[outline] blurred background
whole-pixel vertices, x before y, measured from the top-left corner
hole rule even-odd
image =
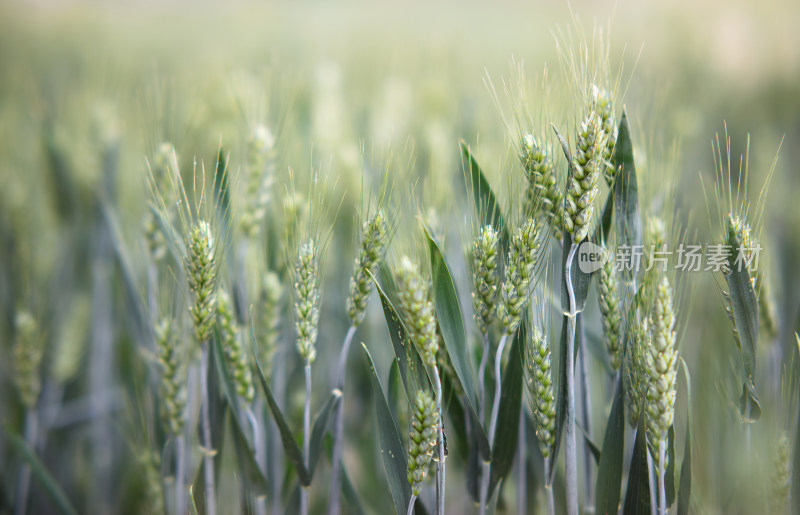
[[[328,176],[324,202],[336,216],[325,262],[318,384],[327,385],[348,320],[343,309],[362,209],[376,197],[378,182],[369,180],[382,169],[391,169],[398,220],[412,220],[418,209],[443,226],[454,267],[463,273],[459,287],[468,295],[465,254],[471,222],[459,147],[463,138],[479,158],[504,202],[513,205],[513,137],[504,121],[514,111],[501,86],[514,78],[516,62],[535,87],[531,116],[544,134],[550,119],[568,129],[582,111],[570,98],[564,66],[565,42],[602,33],[608,45],[618,113],[625,107],[633,128],[638,166],[677,186],[669,199],[692,237],[705,242],[721,238],[714,201],[703,198],[716,170],[711,143],[729,133],[735,171],[749,139],[749,196],[754,203],[778,156],[760,225],[780,322],[777,337],[759,349],[759,379],[765,417],[753,428],[756,463],[730,452],[740,443],[737,353],[723,305],[719,279],[703,273],[690,277],[694,302],[685,302],[686,331],[680,349],[694,375],[695,509],[705,513],[759,513],[764,483],[748,481],[772,460],[771,444],[782,429],[792,434],[796,399],[786,386],[798,356],[794,333],[800,328],[800,201],[800,4],[794,0],[648,1],[361,2],[5,1],[0,4],[0,299],[4,311],[0,334],[0,419],[20,433],[24,411],[16,399],[11,351],[13,313],[24,307],[37,314],[45,342],[40,409],[49,426],[38,451],[80,512],[148,512],[141,495],[146,482],[138,472],[139,429],[149,418],[144,386],[149,366],[127,295],[143,294],[147,260],[141,224],[149,207],[148,163],[163,140],[174,143],[185,179],[196,169],[212,170],[222,149],[234,176],[247,165],[247,137],[254,123],[267,124],[276,136],[277,170],[268,224],[279,226],[295,185],[302,191],[314,169]],[[364,442],[346,452],[345,463],[370,513],[390,509],[373,429],[369,395],[347,405],[348,440]],[[373,299],[361,339],[369,344],[384,378],[391,354],[379,305]],[[297,422],[302,408],[300,368],[287,342],[286,409]],[[11,503],[18,461],[3,445],[0,513]],[[115,239],[110,248],[97,221],[96,195],[113,200]],[[124,278],[116,264],[97,274],[106,248],[122,249],[132,277]],[[360,355],[351,357],[354,390],[369,391],[369,378]],[[598,392],[594,439],[601,439],[608,407],[605,394]],[[98,326],[109,328],[109,354],[97,356]],[[107,375],[99,378],[86,373],[94,359],[107,360]],[[455,514],[469,504],[462,486],[453,491]],[[30,513],[47,513],[51,506],[32,495]],[[398,241],[413,248],[411,232],[399,222]],[[107,435],[106,456],[95,456],[98,433]],[[325,481],[311,493],[324,507]],[[283,248],[266,248],[273,261],[287,254]],[[91,410],[100,394],[107,395],[100,413]],[[174,274],[163,272],[163,284],[175,282]],[[685,414],[678,414],[680,435]]]

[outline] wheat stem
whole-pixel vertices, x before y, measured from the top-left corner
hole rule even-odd
[[[580,391],[582,406],[582,416],[584,431],[591,439],[592,430],[591,400],[589,394],[589,380],[587,366],[587,351],[586,340],[583,321],[583,317],[576,318],[576,323],[579,327],[577,331],[577,335],[579,342],[580,382]],[[591,506],[594,496],[593,458],[588,441],[584,442],[584,474],[587,506],[586,511],[592,512]]]
[[[15,515],[23,515],[26,513],[28,494],[30,484],[31,470],[29,465],[25,464],[21,468],[18,486],[18,492],[15,504],[16,504]],[[37,427],[37,416],[34,407],[29,407],[26,412],[25,423],[25,444],[36,453]]]
[[[407,510],[407,515],[412,515],[414,510],[415,500],[416,502],[417,497],[413,492],[409,502]]]
[[[436,399],[436,411],[439,417],[438,424],[438,446],[437,479],[436,491],[437,499],[437,515],[444,515],[445,499],[445,476],[446,472],[445,467],[445,455],[443,425],[442,410],[442,390],[441,381],[439,375],[438,366],[433,367],[434,384]]]
[[[665,470],[666,434],[662,432],[659,442],[659,462],[658,466],[659,482],[659,511],[660,515],[667,515],[665,480]]]
[[[524,515],[526,512],[526,484],[527,480],[526,475],[526,456],[525,419],[525,412],[521,409],[519,421],[517,451],[518,475],[517,506],[517,511],[519,515]]]
[[[508,338],[508,334],[504,333],[498,345],[495,357],[494,369],[495,373],[495,388],[494,397],[489,426],[488,440],[491,447],[493,443],[497,427],[497,422],[499,411],[499,407],[501,396],[501,364],[503,352]],[[480,511],[481,515],[485,513],[487,508],[488,492],[490,483],[491,461],[485,461],[482,465],[482,469],[480,497]]]
[[[483,334],[483,352],[478,372],[479,382],[479,419],[482,424],[485,423],[485,377],[490,351],[490,340],[488,332]]]
[[[211,342],[207,339],[203,346],[203,354],[201,362],[201,375],[200,379],[201,391],[201,402],[202,406],[201,411],[203,434],[204,474],[206,502],[206,513],[209,515],[216,515],[214,464],[213,460],[214,456],[214,451],[212,447],[208,385],[208,371],[211,348]]]
[[[183,435],[177,435],[175,438],[175,464],[176,468],[175,481],[175,507],[177,515],[182,515],[186,511],[185,507],[183,482],[184,472],[185,452],[184,439]]]
[[[565,470],[567,513],[571,515],[578,515],[579,511],[577,476],[577,469],[575,415],[574,366],[574,357],[576,322],[576,302],[571,273],[574,257],[578,247],[575,243],[571,243],[564,272],[569,301],[568,327],[566,355],[561,358],[565,360],[566,366],[567,403],[565,436]]]
[[[310,424],[311,383],[311,364],[309,359],[306,359],[304,368],[305,372],[305,398],[303,420],[303,457],[307,470],[310,466],[309,458],[310,440],[310,433],[311,429]],[[309,493],[307,487],[301,487],[301,499],[300,511],[301,515],[307,515],[309,506],[308,505],[309,501],[308,497]]]
[[[545,456],[544,461],[544,489],[547,500],[548,511],[548,515],[555,515],[555,507],[554,496],[551,479],[550,480],[551,474],[550,468],[551,466],[550,458]]]
[[[344,340],[339,359],[337,377],[337,387],[342,393],[342,397],[336,409],[331,466],[331,477],[329,499],[327,511],[328,515],[339,515],[340,511],[339,498],[340,498],[341,468],[340,464],[342,456],[344,439],[343,437],[344,423],[343,417],[344,405],[344,388],[347,357],[352,340],[356,331],[356,327],[353,323],[348,330]]]
[[[651,513],[651,515],[658,515],[658,501],[655,477],[655,465],[651,453],[646,449],[648,472]]]

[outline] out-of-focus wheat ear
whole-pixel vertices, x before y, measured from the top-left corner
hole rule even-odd
[[[436,450],[439,414],[436,409],[435,402],[431,394],[425,390],[419,390],[412,408],[411,425],[409,438],[408,481],[412,485],[413,495],[418,496],[420,492],[420,486],[426,479],[433,456]]]
[[[767,499],[770,509],[770,513],[777,514],[787,513],[788,508],[792,482],[791,447],[790,441],[785,431],[782,431],[779,437],[774,443],[773,456]]]
[[[437,366],[436,357],[438,346],[438,339],[434,306],[430,296],[430,286],[422,277],[417,266],[406,256],[402,256],[396,273],[398,301],[405,321],[412,340],[417,349],[424,364],[433,368]]]
[[[549,458],[555,441],[555,422],[556,412],[551,363],[551,352],[547,339],[540,329],[534,325],[529,343],[526,347],[525,362],[527,376],[526,381],[533,418],[534,426],[541,452],[544,458]]]
[[[187,400],[186,391],[186,354],[181,351],[178,335],[174,327],[174,322],[167,318],[163,318],[155,328],[156,344],[158,355],[158,360],[161,370],[161,392],[162,414],[168,433],[173,436],[177,436],[181,434],[185,424],[184,414]]]
[[[249,362],[247,353],[244,348],[233,311],[230,298],[226,291],[221,291],[217,298],[217,322],[220,333],[220,339],[228,367],[231,372],[237,395],[243,399],[247,405],[251,404],[255,395],[255,391],[252,374],[252,369]]]
[[[14,319],[15,339],[13,348],[14,362],[14,381],[18,391],[20,400],[27,409],[32,409],[36,405],[41,389],[41,364],[44,353],[44,342],[37,323],[32,314],[25,310],[19,310]]]
[[[251,239],[257,235],[265,216],[270,198],[271,188],[275,178],[274,149],[275,139],[268,127],[262,124],[253,126],[248,139],[248,173],[246,177],[244,207],[241,224],[242,232]]]
[[[564,221],[565,229],[572,235],[574,244],[578,244],[587,237],[594,217],[594,202],[599,192],[598,180],[605,167],[603,155],[606,150],[606,137],[602,125],[602,118],[593,110],[578,127],[576,149],[572,156],[567,190],[564,202]]]
[[[499,233],[490,225],[485,225],[473,243],[473,289],[472,296],[474,311],[474,317],[479,330],[483,335],[488,334],[489,328],[494,318],[497,293],[497,263],[499,248]]]
[[[624,355],[626,361],[625,372],[625,394],[628,411],[628,422],[632,428],[636,428],[639,422],[642,405],[646,394],[647,385],[646,362],[646,353],[651,344],[651,336],[647,320],[631,328],[631,342]]]
[[[143,450],[139,456],[138,460],[143,472],[146,503],[148,513],[155,515],[161,515],[165,513],[165,503],[164,492],[162,484],[161,467],[161,461],[159,454],[148,448]]]
[[[259,321],[258,325],[262,335],[258,340],[259,361],[266,376],[270,378],[273,364],[273,358],[277,348],[280,332],[282,313],[281,300],[283,296],[283,287],[279,275],[269,270],[263,277],[260,296],[261,306],[259,312]]]
[[[621,307],[615,268],[608,249],[606,249],[606,257],[598,277],[598,291],[600,312],[606,346],[610,357],[610,361],[613,371],[619,370],[621,364],[622,356],[620,342]]]
[[[193,304],[189,307],[192,318],[196,341],[201,344],[210,337],[216,311],[216,280],[217,268],[214,238],[209,224],[204,221],[199,221],[190,229],[189,236],[188,254],[186,262],[186,271]]]
[[[347,310],[353,326],[357,326],[363,321],[368,299],[373,287],[373,283],[368,274],[377,275],[379,269],[384,256],[389,237],[389,231],[387,221],[382,211],[378,210],[374,215],[364,222],[362,229],[362,240],[358,255],[355,260],[354,273],[351,279],[349,294],[347,301]]]
[[[538,254],[540,243],[540,224],[533,218],[528,218],[511,238],[507,265],[506,263],[504,281],[501,287],[500,300],[497,310],[497,315],[505,335],[511,335],[515,332],[521,321],[524,307],[528,299],[529,289],[536,271]]]
[[[295,322],[297,333],[297,347],[303,361],[309,364],[315,359],[316,353],[315,347],[318,334],[320,293],[319,288],[318,265],[318,249],[313,239],[309,239],[301,245],[295,264],[294,290],[295,296],[294,302]]]

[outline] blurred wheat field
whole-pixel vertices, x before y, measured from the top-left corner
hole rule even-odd
[[[254,513],[331,513],[331,490],[340,491],[342,513],[401,513],[417,489],[416,513],[480,513],[481,480],[491,468],[487,508],[502,513],[546,513],[549,491],[557,514],[571,512],[569,470],[559,424],[555,443],[545,445],[529,389],[545,376],[526,357],[540,328],[552,367],[556,405],[566,406],[562,370],[569,306],[559,297],[573,232],[556,224],[582,215],[538,215],[552,207],[529,189],[523,133],[530,131],[549,153],[563,195],[572,181],[593,191],[588,238],[611,251],[631,236],[620,224],[601,241],[595,237],[607,196],[631,203],[630,189],[600,179],[592,188],[575,178],[582,128],[601,113],[593,82],[611,91],[614,135],[623,120],[631,151],[607,154],[608,169],[635,162],[640,242],[652,243],[662,220],[667,244],[758,240],[764,275],[696,273],[658,278],[643,273],[618,300],[624,339],[657,330],[656,298],[674,296],[677,381],[670,420],[669,513],[796,513],[800,506],[797,375],[800,321],[800,208],[793,195],[800,187],[800,6],[779,1],[504,3],[235,2],[9,2],[0,6],[0,419],[0,513],[213,513]],[[627,513],[648,513],[654,499],[636,457],[658,461],[658,440],[642,414],[636,446],[636,419],[614,434],[615,398],[636,394],[623,375],[646,365],[627,355],[618,374],[603,342],[609,335],[602,288],[589,277],[577,329],[577,504],[588,513],[606,501]],[[487,328],[475,323],[476,237],[487,223],[498,232],[496,286]],[[526,243],[525,221],[537,221],[531,282],[502,284]],[[512,286],[520,291],[522,315],[499,351],[502,389],[497,388],[494,353],[507,333],[496,306],[509,307]],[[747,374],[750,343],[761,418],[739,404]],[[478,440],[499,420],[491,464],[482,468]],[[209,284],[208,334],[196,325],[203,281]],[[436,502],[441,472],[440,445],[447,448],[445,505]],[[553,487],[548,489],[542,449],[555,451]],[[203,244],[211,248],[207,278],[197,270]],[[407,452],[425,473],[406,480]],[[598,474],[618,465],[620,478],[604,481]],[[203,464],[214,462],[212,497]],[[439,343],[429,363],[422,341]],[[492,414],[492,395],[501,391],[500,414]],[[755,321],[756,338],[749,338],[743,317]],[[569,163],[552,129],[564,134]],[[486,185],[496,197],[498,214],[487,201]],[[690,402],[681,359],[692,378]],[[657,404],[645,388],[643,407]],[[332,473],[340,450],[343,473]]]

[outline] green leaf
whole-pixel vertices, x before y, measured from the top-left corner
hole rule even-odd
[[[351,513],[355,515],[363,515],[366,513],[355,488],[343,465],[341,467],[342,489],[343,498],[348,508],[347,513]]]
[[[370,368],[377,424],[383,462],[395,509],[398,514],[406,513],[409,502],[412,494],[411,487],[407,479],[407,457],[397,425],[392,415],[369,352],[366,346],[362,344]]]
[[[503,377],[496,432],[492,447],[490,482],[488,498],[491,498],[497,484],[509,474],[514,461],[517,448],[523,384],[523,366],[524,358],[522,354],[526,338],[528,322],[527,318],[520,326],[514,338]]]
[[[415,398],[417,389],[421,386],[427,386],[428,380],[423,364],[414,346],[409,339],[403,322],[383,288],[369,270],[367,271],[374,283],[382,304],[385,319],[395,355],[396,362],[409,401]],[[383,267],[382,272],[382,279],[390,288],[394,289],[394,280],[388,268]]]
[[[614,216],[616,220],[616,244],[634,247],[642,244],[642,225],[638,202],[638,187],[634,162],[633,147],[626,111],[623,111],[611,164],[617,169],[614,185]],[[633,278],[633,271],[625,267],[620,276],[624,282],[630,282]]]
[[[258,355],[253,323],[252,309],[251,311],[250,322],[251,339],[253,347],[253,354],[260,383],[267,399],[267,403],[274,418],[279,431],[284,451],[297,472],[300,483],[304,486],[309,486],[311,482],[311,475],[306,468],[301,451],[285,418],[275,400],[258,359]]]
[[[614,210],[614,185],[613,183],[607,196],[599,223],[596,228],[592,240],[595,244],[600,245],[607,240],[610,233]]]
[[[610,414],[604,435],[603,446],[597,473],[595,507],[598,514],[617,515],[619,508],[621,487],[623,471],[625,422],[624,409],[624,392],[622,375],[617,380]]]
[[[692,473],[691,469],[692,455],[692,413],[691,390],[691,380],[688,368],[685,361],[681,358],[687,389],[687,426],[685,437],[683,461],[680,474],[677,511],[677,515],[688,515],[689,511],[691,494],[691,480]],[[800,475],[793,474],[793,487],[792,497],[794,505],[793,513],[800,513],[800,499],[794,496],[794,491],[800,491],[796,489],[800,485],[796,485],[797,479]],[[800,470],[800,457],[795,450],[795,470]]]
[[[461,139],[460,146],[463,156],[467,162],[476,212],[478,213],[481,226],[492,225],[500,234],[500,239],[501,249],[503,254],[507,253],[510,238],[508,226],[504,222],[503,215],[492,189],[484,174],[465,141]]]
[[[646,439],[645,412],[646,411],[642,410],[638,426],[628,478],[628,483],[625,501],[623,511],[623,515],[649,515],[651,512],[651,504],[649,482],[649,474],[647,460],[648,449]]]
[[[55,479],[47,470],[45,466],[39,459],[34,452],[19,435],[8,426],[4,426],[4,433],[12,448],[18,452],[30,468],[32,476],[38,481],[53,504],[58,510],[61,513],[69,515],[77,515],[78,512],[74,509],[66,495]]]
[[[756,356],[759,323],[757,298],[751,280],[748,268],[745,263],[743,266],[732,266],[726,276],[732,313],[739,339],[741,353],[743,380],[742,395],[739,401],[740,413],[746,422],[753,422],[759,419],[761,415],[761,409],[755,384]],[[739,242],[735,234],[729,234],[728,246],[732,249],[739,248]]]
[[[328,430],[332,415],[335,411],[341,400],[342,395],[340,391],[334,390],[317,415],[312,430],[309,446],[309,475],[313,478],[314,471],[323,447],[323,439]]]
[[[267,480],[260,469],[255,459],[254,452],[250,446],[237,417],[233,416],[230,417],[234,445],[236,452],[239,465],[239,469],[249,489],[258,497],[265,497],[268,495],[269,487]]]
[[[434,238],[429,228],[425,227],[425,231],[428,241],[433,282],[433,290],[436,314],[445,345],[445,349],[471,406],[477,406],[477,397],[474,378],[475,374],[470,361],[468,346],[459,299],[450,271],[440,247]]]

